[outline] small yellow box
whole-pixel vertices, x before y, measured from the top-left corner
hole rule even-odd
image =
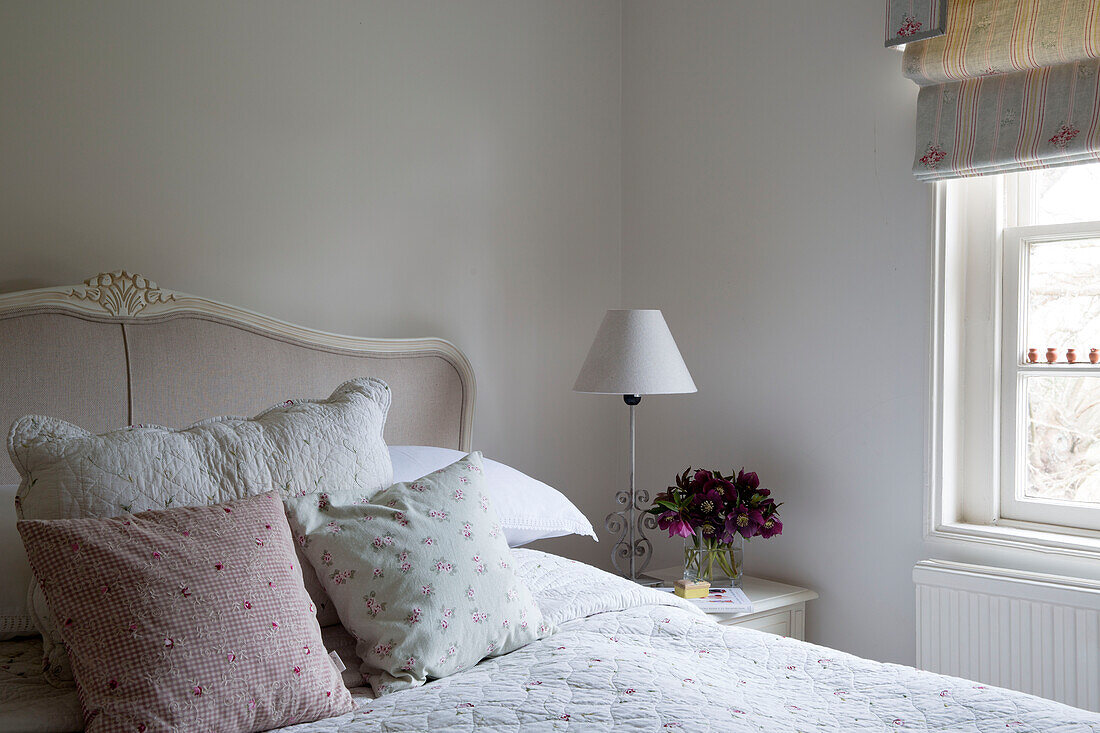
[[[690,581],[682,579],[674,581],[674,593],[677,595],[686,599],[699,598],[705,598],[709,593],[710,583],[705,581]]]

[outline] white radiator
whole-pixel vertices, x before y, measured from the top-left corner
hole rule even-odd
[[[918,668],[1030,693],[1087,709],[1100,712],[1100,582],[942,561],[927,560],[916,564],[913,574],[917,598],[917,664]]]

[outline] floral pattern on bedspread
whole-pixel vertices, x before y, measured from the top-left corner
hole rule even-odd
[[[42,672],[43,655],[41,637],[0,642],[0,731],[70,731],[82,729],[82,714],[74,687],[58,688],[48,684]]]
[[[869,662],[818,647],[745,629],[721,627],[671,608],[670,615],[650,607],[589,618],[512,654],[487,661],[465,673],[413,690],[376,699],[358,698],[359,710],[354,714],[291,729],[295,733],[432,730],[438,733],[466,733],[474,731],[646,731],[781,732],[890,731],[1080,733],[1100,730],[1100,717],[1041,699],[900,667]]]
[[[41,640],[37,639],[21,639],[0,644],[0,680],[6,681],[34,677],[41,674],[42,657],[35,658],[34,654],[41,651]]]
[[[513,550],[519,572],[557,632],[512,653],[484,661],[468,671],[412,689],[373,699],[365,688],[353,691],[358,707],[354,713],[284,730],[301,733],[431,730],[435,733],[464,733],[476,731],[627,731],[822,732],[912,731],[964,733],[1023,731],[1030,733],[1100,733],[1100,716],[1031,696],[904,667],[868,661],[830,649],[746,629],[720,626],[674,597],[632,585],[587,566],[535,551]]]
[[[462,674],[377,699],[356,695],[359,708],[354,714],[291,729],[294,733],[431,730],[437,733],[484,731],[720,731],[737,732],[929,731],[959,733],[985,733],[1008,730],[1035,733],[1100,733],[1100,716],[1034,697],[903,667],[872,662],[826,648],[745,629],[721,626],[670,596],[643,589],[589,567],[532,550],[513,550],[520,571],[548,620],[558,626],[558,632],[510,654],[485,661]],[[660,607],[660,596],[677,605]]]

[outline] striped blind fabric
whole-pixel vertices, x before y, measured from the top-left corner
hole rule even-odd
[[[890,47],[944,34],[948,0],[887,0],[886,27],[886,46]]]
[[[989,174],[1100,160],[1100,0],[950,0],[946,34],[907,45],[903,62],[904,74],[922,86],[918,100],[915,176],[925,180]]]

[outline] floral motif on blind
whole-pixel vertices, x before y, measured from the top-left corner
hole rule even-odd
[[[886,17],[886,46],[895,46],[943,34],[945,29],[947,6],[947,0],[887,0]]]

